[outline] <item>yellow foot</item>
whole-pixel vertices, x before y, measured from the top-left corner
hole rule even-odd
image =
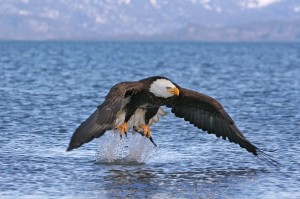
[[[122,138],[122,135],[124,132],[126,137],[127,135],[127,124],[125,121],[123,124],[117,127],[117,131],[118,129],[120,133],[120,137]]]
[[[139,127],[143,129],[144,136],[148,137],[149,139],[151,137],[151,133],[150,129],[148,125],[140,124]]]

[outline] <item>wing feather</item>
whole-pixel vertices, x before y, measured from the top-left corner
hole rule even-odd
[[[116,120],[117,114],[127,103],[126,99],[131,96],[140,91],[143,85],[142,83],[138,82],[125,82],[114,85],[110,90],[110,91],[106,97],[104,102],[98,106],[96,111],[90,116],[76,129],[71,138],[67,151],[77,148],[84,144],[89,142],[95,138],[101,137],[105,132],[105,131],[114,129]]]
[[[79,147],[83,144],[89,142],[95,138],[101,137],[105,132],[107,130],[109,130],[113,128],[113,120],[115,116],[115,114],[111,111],[109,111],[109,105],[104,102],[105,105],[100,108],[99,108],[86,120],[77,128],[72,136],[69,146],[67,150],[68,151]]]
[[[171,112],[175,114],[176,117],[184,118],[184,120],[189,122],[200,129],[206,131],[210,134],[214,134],[218,137],[222,137],[224,140],[227,139],[231,142],[238,144],[243,148],[257,156],[258,148],[249,142],[240,131],[236,126],[231,118],[224,109],[218,101],[210,97],[200,93],[186,89],[180,87],[180,95],[168,106],[172,108]]]

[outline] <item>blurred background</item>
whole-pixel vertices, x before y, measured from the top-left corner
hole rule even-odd
[[[294,0],[181,0],[69,0],[2,0],[0,7],[0,40],[7,40],[186,40],[209,41],[287,41],[291,42],[300,41],[300,0]]]

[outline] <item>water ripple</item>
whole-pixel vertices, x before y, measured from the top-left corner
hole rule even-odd
[[[298,44],[267,44],[166,42],[0,42],[0,132],[0,198],[193,198],[299,198],[300,172],[299,146],[300,104],[300,49]],[[180,85],[212,96],[219,100],[248,139],[260,148],[269,150],[278,149],[270,155],[281,164],[279,168],[273,168],[249,154],[238,146],[201,131],[180,119],[173,116],[171,112],[158,123],[152,126],[152,135],[159,147],[155,148],[149,140],[139,135],[130,135],[125,139],[120,140],[119,136],[107,131],[105,136],[71,152],[65,152],[71,135],[78,125],[89,116],[102,101],[111,86],[120,81],[136,80],[153,75],[165,75]]]

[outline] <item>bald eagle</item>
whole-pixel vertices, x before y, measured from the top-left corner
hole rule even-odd
[[[257,147],[247,140],[240,130],[239,130],[230,116],[226,112],[220,103],[215,99],[211,97],[179,86],[168,78],[159,76],[155,76],[132,82],[122,82],[113,86],[105,98],[104,102],[97,107],[96,111],[79,126],[74,133],[68,146],[67,151],[77,148],[84,144],[89,142],[95,138],[99,138],[108,130],[118,129],[121,139],[123,134],[127,135],[128,130],[132,129],[149,138],[151,142],[155,145],[151,135],[150,127],[153,123],[158,121],[160,115],[164,117],[165,113],[161,108],[163,105],[169,107],[176,117],[182,118],[200,129],[216,136],[237,144],[242,148],[255,155],[262,154],[266,157],[264,153]]]

